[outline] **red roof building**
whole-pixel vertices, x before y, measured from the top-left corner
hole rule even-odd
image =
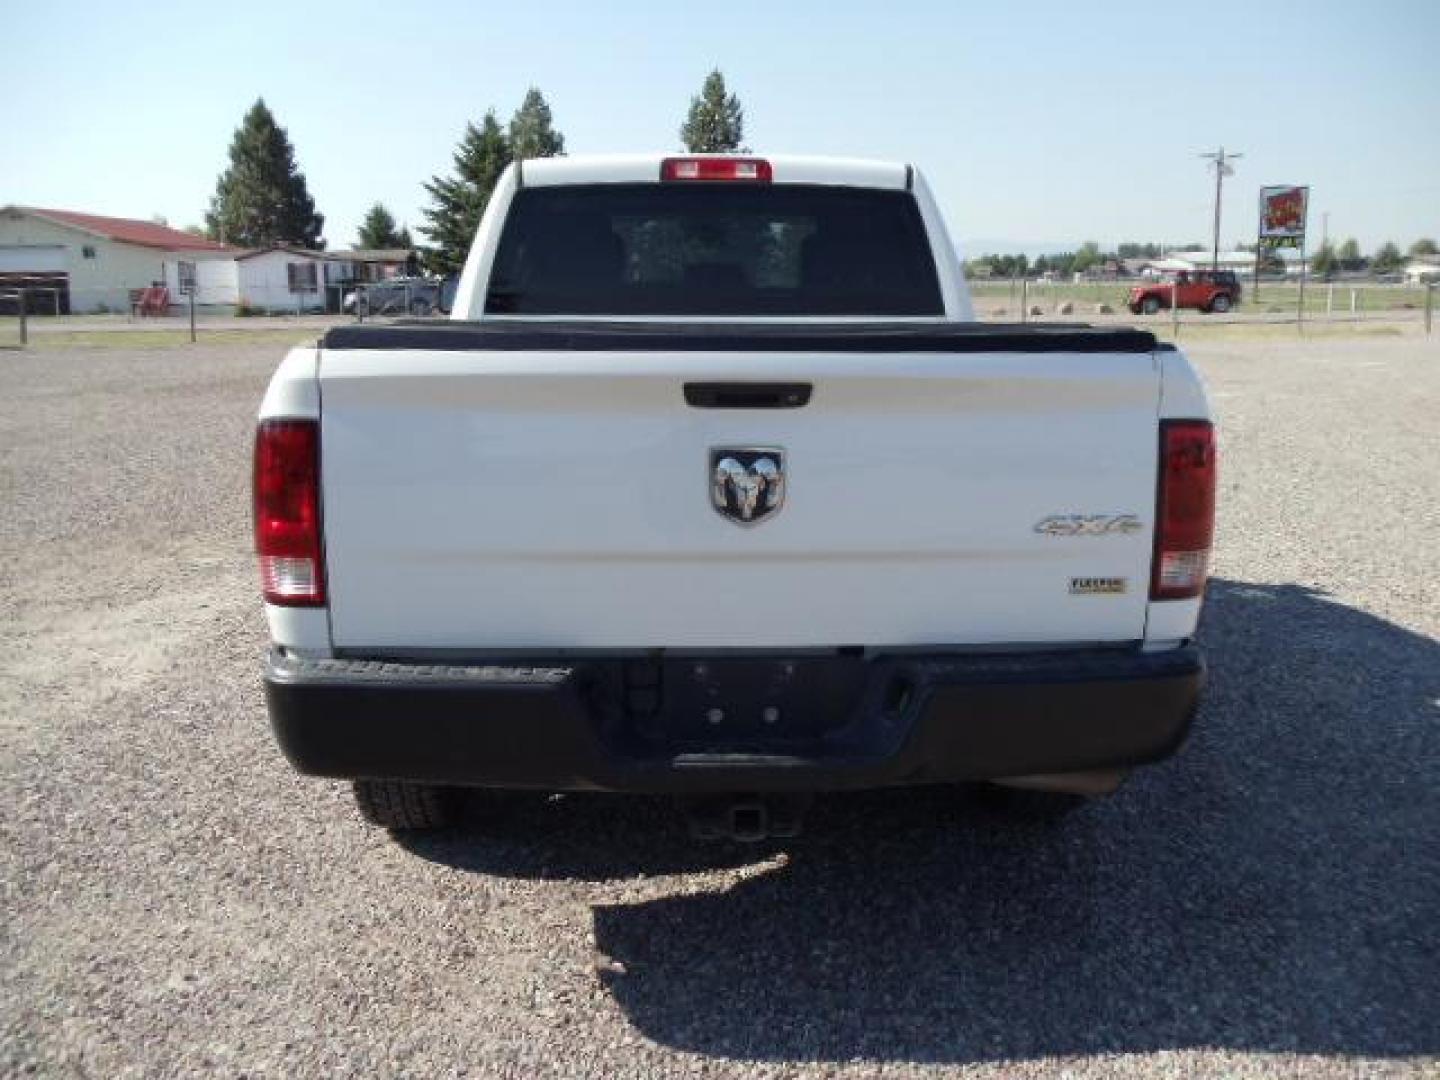
[[[43,311],[68,312],[128,311],[138,291],[176,281],[195,282],[198,266],[218,261],[231,262],[240,251],[158,222],[27,206],[0,207],[0,289],[24,291]]]
[[[28,207],[7,207],[62,225],[66,225],[113,241],[169,251],[203,251],[226,252],[226,246],[205,238],[152,221],[112,217],[71,211]]]

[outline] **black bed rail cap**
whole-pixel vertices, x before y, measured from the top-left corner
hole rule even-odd
[[[1052,324],[1014,323],[817,323],[795,324],[753,323],[671,323],[524,320],[509,319],[493,321],[398,321],[394,323],[338,326],[326,332],[321,347],[331,350],[503,351],[866,352],[899,353],[948,352],[997,352],[1144,353],[1157,351],[1157,340],[1150,331],[1127,327],[1100,327],[1079,323]]]

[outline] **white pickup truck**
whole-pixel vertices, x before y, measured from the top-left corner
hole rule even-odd
[[[805,157],[656,156],[529,160],[506,171],[484,214],[449,321],[339,327],[283,360],[262,403],[255,458],[255,528],[271,639],[265,678],[271,722],[284,753],[302,773],[352,779],[365,818],[396,829],[443,825],[465,787],[666,792],[686,797],[698,832],[755,838],[793,830],[796,804],[815,791],[980,780],[1074,796],[1108,793],[1131,767],[1170,755],[1187,733],[1205,672],[1194,638],[1214,523],[1215,449],[1204,386],[1181,352],[1134,328],[978,324],[938,209],[919,172],[905,165]]]

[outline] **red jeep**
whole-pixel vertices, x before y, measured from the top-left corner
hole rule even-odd
[[[1226,313],[1240,301],[1241,286],[1237,275],[1230,271],[1199,270],[1191,272],[1182,271],[1165,281],[1136,286],[1131,289],[1127,304],[1133,314],[1152,314],[1164,308],[1178,307],[1196,309],[1206,312]]]

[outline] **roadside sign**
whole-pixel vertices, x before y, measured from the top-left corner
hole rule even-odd
[[[1300,265],[1297,310],[1297,320],[1303,331],[1306,275],[1306,225],[1309,191],[1308,185],[1263,186],[1260,190],[1259,223],[1252,293],[1252,298],[1258,299],[1260,267],[1267,253],[1282,248],[1296,248],[1299,253]]]
[[[1275,248],[1285,247],[1304,248],[1309,187],[1305,186],[1271,186],[1260,188],[1259,246]]]
[[[1281,248],[1295,248],[1300,252],[1301,270],[1300,292],[1303,304],[1306,218],[1307,220],[1309,189],[1308,185],[1279,185],[1261,187],[1259,201],[1259,221],[1253,277],[1252,299],[1258,300],[1261,267],[1268,255]]]

